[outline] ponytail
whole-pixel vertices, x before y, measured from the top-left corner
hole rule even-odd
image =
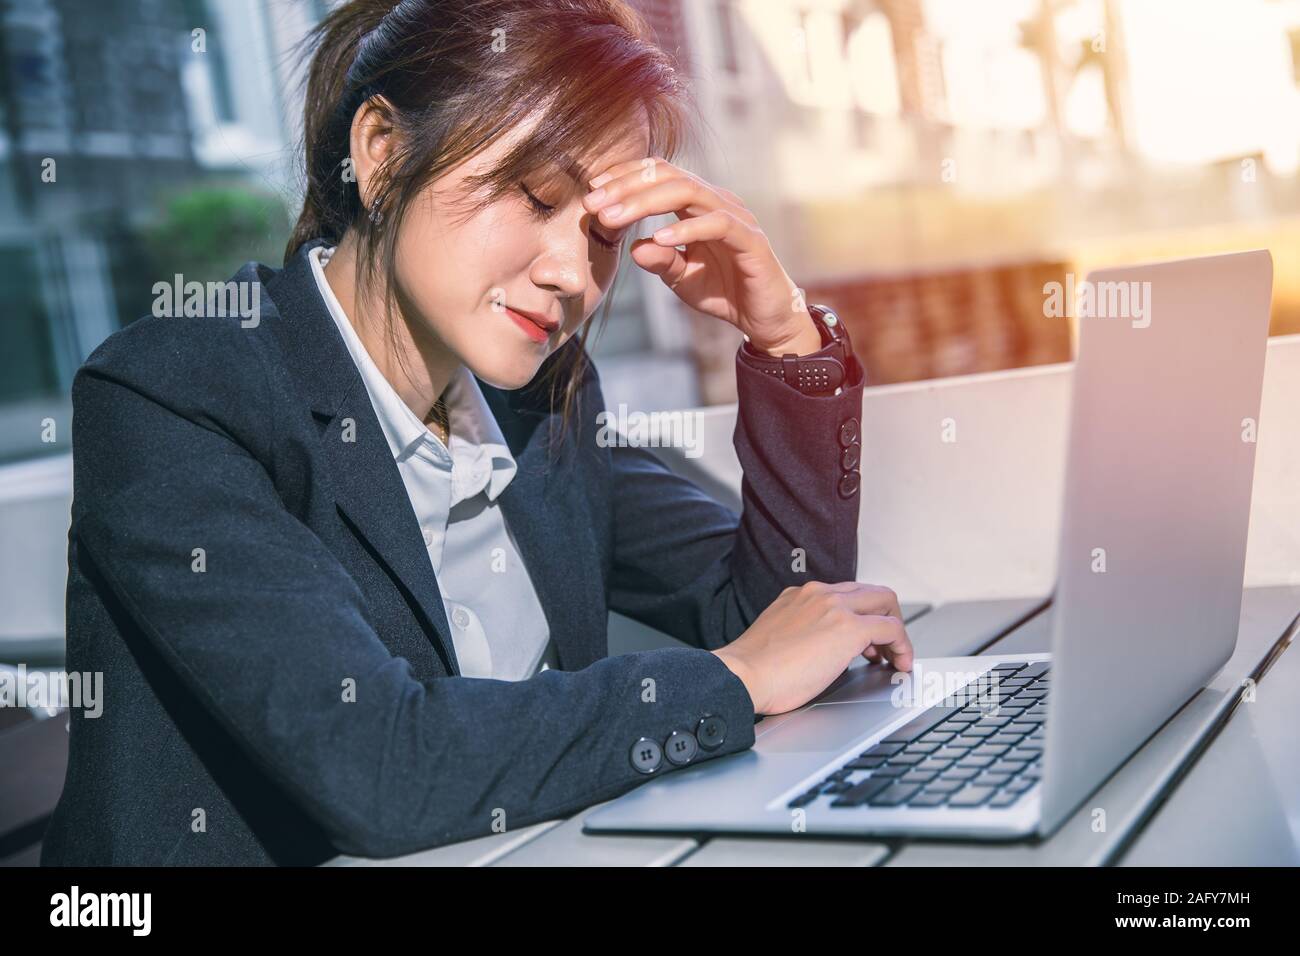
[[[319,236],[338,242],[350,223],[357,204],[356,191],[345,178],[343,164],[349,153],[349,138],[352,115],[359,101],[346,111],[346,101],[356,98],[355,68],[363,43],[400,3],[390,0],[353,0],[336,8],[311,30],[303,42],[311,59],[305,93],[303,137],[306,175],[306,188],[303,205],[284,253],[286,264],[303,244]]]

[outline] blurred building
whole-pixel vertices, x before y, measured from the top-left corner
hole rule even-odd
[[[849,321],[873,383],[1067,359],[1069,331],[1041,314],[1041,282],[1097,265],[1258,246],[1272,248],[1277,268],[1274,332],[1300,330],[1300,66],[1300,0],[632,0],[693,82],[703,137],[682,163],[745,197],[807,299],[835,304]],[[79,362],[105,335],[149,310],[151,283],[178,270],[199,278],[223,278],[249,257],[277,263],[300,194],[301,38],[333,4],[320,0],[0,0],[0,282],[10,307],[0,339],[0,461],[67,449],[67,388]],[[610,320],[593,344],[609,403],[648,410],[734,401],[734,328],[687,311],[659,280],[627,263],[615,286]]]
[[[694,79],[707,134],[692,167],[743,196],[765,227],[787,270],[813,301],[828,300],[848,318],[873,383],[1069,358],[1068,330],[1042,315],[1042,279],[1101,265],[1264,245],[1273,250],[1279,276],[1273,332],[1300,331],[1300,188],[1295,177],[1300,134],[1300,3],[1263,0],[983,0],[707,0],[684,4],[664,0],[651,6],[680,10],[682,60]],[[702,317],[695,322],[696,350],[706,401],[734,400],[730,330]]]

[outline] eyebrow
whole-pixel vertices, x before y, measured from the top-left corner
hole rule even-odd
[[[562,170],[580,186],[585,186],[593,177],[588,169],[566,154],[559,157],[558,164]]]

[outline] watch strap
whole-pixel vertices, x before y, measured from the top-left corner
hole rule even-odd
[[[851,344],[842,321],[827,306],[809,305],[809,309],[824,344],[819,351],[800,356],[792,353],[777,357],[757,350],[746,339],[741,348],[741,355],[746,364],[766,374],[781,379],[787,384],[805,394],[826,395],[847,384],[855,363]]]

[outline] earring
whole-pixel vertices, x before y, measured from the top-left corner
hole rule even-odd
[[[372,203],[370,208],[369,219],[373,224],[378,225],[382,222],[383,214],[379,209],[380,198],[376,197]]]

